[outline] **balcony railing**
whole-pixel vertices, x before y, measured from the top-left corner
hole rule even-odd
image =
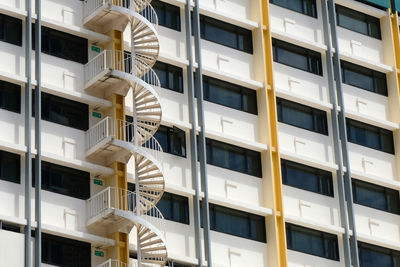
[[[147,63],[143,62],[139,57],[134,60],[139,64],[135,64],[135,71],[133,74],[132,67],[131,54],[127,52],[123,51],[113,50],[104,50],[99,54],[88,62],[84,67],[84,78],[86,83],[94,79],[98,80],[99,79],[98,75],[107,70],[115,70],[128,73],[136,76],[141,75],[140,79],[146,83],[153,87],[160,87],[160,81],[156,73],[150,67]]]
[[[136,192],[132,192],[124,189],[113,187],[108,187],[103,190],[99,192],[87,200],[87,219],[93,218],[99,215],[108,210],[114,209],[124,211],[131,212],[136,215]],[[163,216],[159,209],[153,204],[149,202],[145,196],[140,196],[142,218],[163,233],[165,229],[165,221]]]

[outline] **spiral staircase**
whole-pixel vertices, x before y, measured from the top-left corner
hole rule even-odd
[[[136,186],[139,188],[134,192],[115,187],[107,187],[87,200],[87,228],[100,230],[104,233],[110,234],[116,232],[129,233],[135,226],[137,231],[138,254],[140,258],[135,262],[122,262],[117,259],[110,259],[99,265],[99,267],[114,267],[137,266],[148,267],[165,266],[167,259],[166,242],[164,236],[164,219],[156,205],[164,193],[165,182],[161,166],[162,158],[162,148],[153,135],[157,130],[160,124],[162,113],[159,97],[154,88],[160,87],[160,82],[152,67],[157,59],[159,51],[159,40],[156,30],[157,16],[149,1],[145,0],[85,0],[83,10],[85,27],[101,33],[106,33],[113,29],[123,32],[126,27],[130,27],[132,38],[132,53],[112,49],[103,51],[89,61],[84,67],[85,89],[89,94],[104,98],[108,97],[114,94],[125,96],[132,90],[133,111],[133,121],[106,117],[90,128],[86,133],[86,157],[92,161],[106,166],[116,161],[126,163],[134,156]]]

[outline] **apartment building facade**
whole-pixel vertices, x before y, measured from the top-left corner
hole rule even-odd
[[[138,266],[215,266],[219,267],[266,266],[327,266],[395,267],[400,264],[399,144],[400,102],[400,53],[399,20],[400,3],[396,1],[355,0],[151,0],[0,0],[0,266],[90,266],[113,267]]]

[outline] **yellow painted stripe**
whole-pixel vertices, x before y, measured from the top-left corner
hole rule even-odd
[[[268,239],[276,242],[275,246],[269,242],[268,245],[273,245],[274,249],[269,249],[269,252],[274,252],[273,255],[268,254],[268,257],[275,257],[275,260],[270,261],[270,266],[274,266],[285,267],[287,266],[287,256],[286,239],[284,213],[283,208],[282,185],[281,171],[278,138],[278,128],[275,89],[273,79],[273,61],[272,42],[269,19],[269,0],[261,0],[262,30],[262,36],[265,78],[266,84],[265,89],[266,104],[269,135],[267,140],[269,145],[268,156],[268,164],[271,168],[270,173],[272,177],[270,185],[272,188],[273,197],[272,204],[274,211],[273,215],[267,221],[267,227],[274,227],[267,233],[275,233],[273,237],[269,236]]]

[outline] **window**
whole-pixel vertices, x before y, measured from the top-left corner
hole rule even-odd
[[[334,196],[333,188],[332,173],[327,171],[322,170],[301,164],[286,160],[282,159],[281,162],[282,176],[283,184],[324,195],[330,196]]]
[[[21,231],[21,230],[20,226],[12,224],[5,223],[1,221],[0,222],[0,230],[11,231],[11,232],[20,233]]]
[[[365,206],[385,211],[396,214],[400,214],[399,199],[399,191],[395,190],[381,186],[358,180],[352,179],[353,198],[355,203]]]
[[[281,98],[277,98],[277,105],[278,121],[284,123],[297,127],[318,133],[328,135],[327,116],[326,112]]]
[[[176,127],[171,128],[161,125],[158,129],[154,136],[156,139],[160,144],[164,152],[179,156],[186,157],[186,143],[185,132]]]
[[[157,14],[158,18],[159,25],[164,26],[171,29],[179,31],[181,31],[181,29],[180,8],[176,6],[168,4],[164,2],[157,0],[153,0],[151,3]]]
[[[42,236],[42,263],[58,266],[73,267],[82,267],[91,266],[91,244],[89,243],[73,240],[57,236],[55,236],[43,233]]]
[[[153,68],[160,80],[161,86],[162,88],[169,89],[176,92],[183,93],[183,79],[182,68],[178,67],[172,65],[157,61]]]
[[[348,141],[353,143],[392,154],[394,154],[393,134],[391,131],[374,126],[357,121],[347,118],[346,121],[347,133],[347,137]]]
[[[20,46],[22,46],[22,20],[2,14],[0,14],[0,41],[3,41],[12,44]]]
[[[339,261],[338,239],[336,235],[331,234],[307,228],[292,224],[286,223],[287,248],[296,251],[333,260]]]
[[[203,90],[204,94],[203,96],[205,100],[235,109],[247,112],[253,114],[257,114],[257,100],[256,91],[251,89],[246,88],[241,86],[203,75]]]
[[[222,142],[209,139],[206,139],[206,145],[207,163],[216,166],[258,177],[262,177],[261,156],[259,152],[254,151]]]
[[[200,32],[201,38],[218,44],[222,45],[245,52],[253,55],[252,32],[249,30],[209,17],[200,14]]]
[[[90,196],[90,173],[74,169],[63,166],[54,164],[47,162],[43,161],[41,162],[42,174],[42,189],[52,192],[68,196],[84,200],[88,199]],[[33,159],[32,168],[32,183],[35,187],[35,165]]]
[[[249,239],[265,243],[267,242],[266,239],[265,218],[262,216],[256,215],[241,211],[228,208],[210,203],[209,205],[210,217],[210,228],[211,230],[240,237]]]
[[[188,198],[170,193],[164,192],[164,193],[161,199],[157,204],[158,209],[159,208],[165,219],[185,224],[189,224],[189,217]]]
[[[172,261],[168,261],[167,265],[168,263],[168,265],[165,266],[167,267],[192,267],[192,265],[189,265],[177,263]]]
[[[341,64],[343,83],[373,92],[381,95],[388,96],[387,87],[386,74],[382,73],[363,67],[344,61],[342,61]]]
[[[88,63],[88,39],[83,38],[60,31],[49,28],[42,26],[42,46],[41,48],[42,52],[46,54],[84,64]],[[33,26],[32,30],[33,34],[32,39],[32,48],[35,49],[35,27]]]
[[[0,108],[18,113],[20,113],[21,109],[21,86],[4,81],[0,81]]]
[[[20,155],[4,151],[0,151],[0,180],[2,180],[15,183],[20,184]]]
[[[41,115],[42,119],[48,121],[63,125],[85,131],[88,130],[89,116],[89,112],[88,105],[78,102],[42,92],[41,95],[42,100]],[[34,117],[34,103],[35,105],[34,94],[31,96],[33,100],[32,113]]]
[[[316,1],[314,0],[271,0],[270,2],[276,5],[304,14],[312,17],[317,18],[317,14]]]
[[[272,39],[274,61],[292,67],[312,73],[321,76],[323,75],[322,68],[321,54],[317,52],[295,45],[282,41],[276,39]]]
[[[361,242],[358,242],[359,255],[360,267],[377,267],[375,266],[384,267],[395,267],[399,266],[400,260],[400,251],[397,251]]]
[[[354,31],[377,39],[381,39],[380,23],[379,19],[365,14],[336,4],[337,21],[337,25],[352,31]]]

